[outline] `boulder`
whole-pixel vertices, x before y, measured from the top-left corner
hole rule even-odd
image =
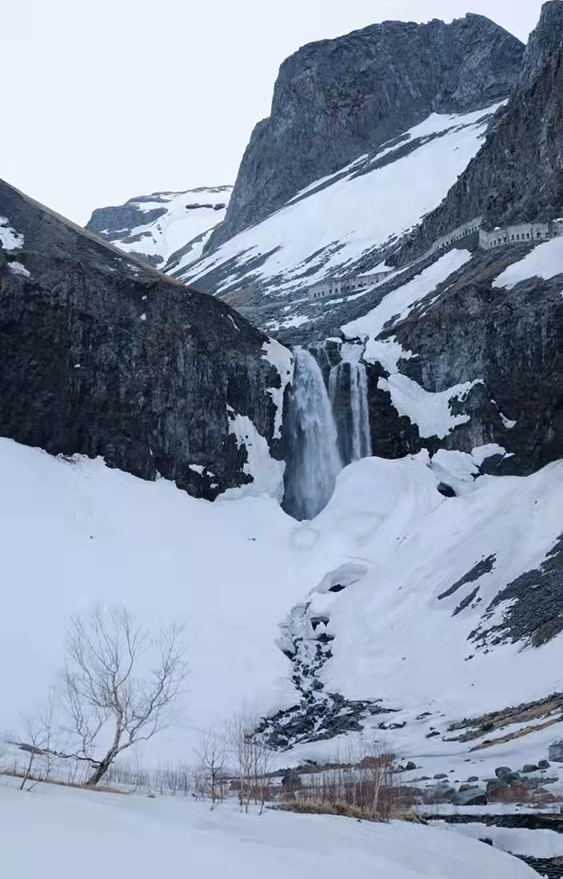
[[[497,778],[501,778],[506,775],[512,773],[512,771],[510,767],[502,766],[501,767],[497,767],[495,770],[495,775]]]
[[[282,787],[287,790],[294,790],[300,788],[302,785],[302,781],[300,775],[295,771],[297,770],[292,769],[283,775],[281,781]]]
[[[544,770],[550,768],[550,763],[549,761],[544,759],[545,760],[540,760],[538,763],[538,767],[540,770]]]
[[[445,779],[447,778],[447,774],[445,773],[438,773],[434,775],[434,779],[438,780]]]
[[[539,766],[535,764],[525,764],[521,770],[523,774],[531,773],[535,772],[539,770]]]
[[[479,780],[480,779],[476,776],[471,776],[468,778],[468,782],[478,782]]]
[[[499,778],[495,778],[488,781],[486,785],[486,790],[488,794],[496,794],[496,793],[509,790],[509,786],[504,780]]]
[[[488,801],[487,792],[478,787],[474,787],[462,791],[461,790],[454,796],[452,801],[454,805],[465,806],[476,805],[487,805]]]
[[[550,745],[548,751],[549,761],[563,763],[563,740],[559,740]]]
[[[413,761],[409,761],[406,765],[405,767],[405,771],[411,771],[416,770],[417,766],[416,765]]]

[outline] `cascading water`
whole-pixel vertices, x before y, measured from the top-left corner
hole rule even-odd
[[[367,374],[365,366],[355,359],[340,362],[332,368],[329,377],[329,395],[337,427],[339,452],[342,460],[345,465],[372,454],[369,416]]]
[[[314,518],[327,504],[333,493],[337,476],[342,468],[342,462],[338,451],[337,432],[331,404],[321,370],[315,358],[305,349],[297,348],[294,353],[295,363],[293,381],[289,396],[287,422],[288,453],[285,480],[286,488],[283,506],[287,513],[300,520]]]

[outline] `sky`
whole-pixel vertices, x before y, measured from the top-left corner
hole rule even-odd
[[[269,114],[274,83],[281,61],[308,41],[334,37],[376,22],[392,19],[426,21],[436,17],[450,22],[469,11],[487,15],[525,41],[540,16],[541,0],[282,0],[121,0],[12,0],[2,6],[2,130],[0,134],[0,177],[79,223],[85,223],[94,207],[121,203],[134,196],[162,190],[175,190],[234,182],[240,160],[255,123]]]

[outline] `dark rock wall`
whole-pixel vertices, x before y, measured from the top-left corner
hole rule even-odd
[[[522,221],[558,219],[563,210],[563,5],[562,0],[553,0],[544,5],[540,22],[531,37],[524,58],[522,72],[507,107],[499,115],[482,148],[450,191],[441,206],[431,214],[401,250],[397,258],[402,265],[422,253],[440,236],[480,215],[484,216],[486,226],[491,227]]]
[[[268,388],[281,386],[278,372],[261,355],[265,337],[223,303],[168,280],[50,212],[7,185],[0,182],[0,212],[25,239],[22,251],[0,254],[0,434],[53,453],[103,455],[108,463],[147,479],[160,473],[195,495],[213,498],[221,491],[250,481],[243,469],[247,455],[230,432],[227,407],[251,418],[260,434],[273,441],[275,409]],[[26,278],[9,267],[17,259],[32,275]],[[188,468],[191,463],[209,468],[202,476]],[[281,457],[280,443],[274,453]]]
[[[208,251],[245,228],[260,221],[313,181],[332,173],[363,154],[372,151],[426,118],[432,112],[461,112],[490,105],[508,95],[518,79],[524,47],[516,38],[483,16],[469,15],[448,25],[436,20],[424,25],[402,22],[384,22],[333,40],[326,40],[305,46],[283,63],[275,87],[270,118],[257,124],[243,159],[225,222],[212,236]]]

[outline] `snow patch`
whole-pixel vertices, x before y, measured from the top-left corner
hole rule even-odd
[[[227,489],[218,497],[223,500],[231,500],[246,497],[258,497],[265,494],[280,502],[283,498],[284,488],[283,479],[285,468],[285,463],[271,457],[268,441],[260,435],[252,421],[248,416],[242,416],[236,413],[228,405],[229,431],[235,436],[239,449],[244,445],[247,453],[247,460],[243,467],[244,473],[252,477],[252,481],[239,487]]]
[[[269,363],[276,368],[280,377],[280,388],[268,388],[266,392],[269,393],[276,407],[276,411],[273,437],[276,439],[281,438],[285,389],[292,379],[293,373],[293,357],[291,351],[277,341],[269,338],[262,346],[262,357],[268,360]]]
[[[413,380],[401,374],[391,374],[388,379],[380,378],[377,387],[390,393],[393,406],[401,416],[407,416],[413,424],[417,424],[421,438],[436,436],[441,439],[445,438],[456,426],[470,421],[470,416],[466,414],[452,414],[450,404],[454,400],[463,401],[474,386],[483,383],[479,379],[457,385],[444,391],[435,393],[428,392]]]
[[[23,247],[24,243],[24,238],[23,234],[16,231],[10,224],[10,222],[7,218],[0,216],[0,244],[5,251],[10,252],[17,250]]]
[[[563,273],[563,238],[558,237],[537,246],[521,260],[507,267],[493,282],[493,287],[500,288],[512,289],[520,282],[534,277],[538,277],[547,280]]]
[[[446,281],[448,277],[457,271],[471,259],[471,253],[466,250],[453,249],[447,253],[409,282],[388,294],[376,307],[363,316],[343,326],[342,331],[349,338],[366,336],[374,338],[378,336],[387,324],[405,319],[416,304],[435,291],[438,285]]]
[[[27,268],[20,262],[15,260],[8,263],[8,267],[13,274],[26,278],[31,278],[31,274]]]

